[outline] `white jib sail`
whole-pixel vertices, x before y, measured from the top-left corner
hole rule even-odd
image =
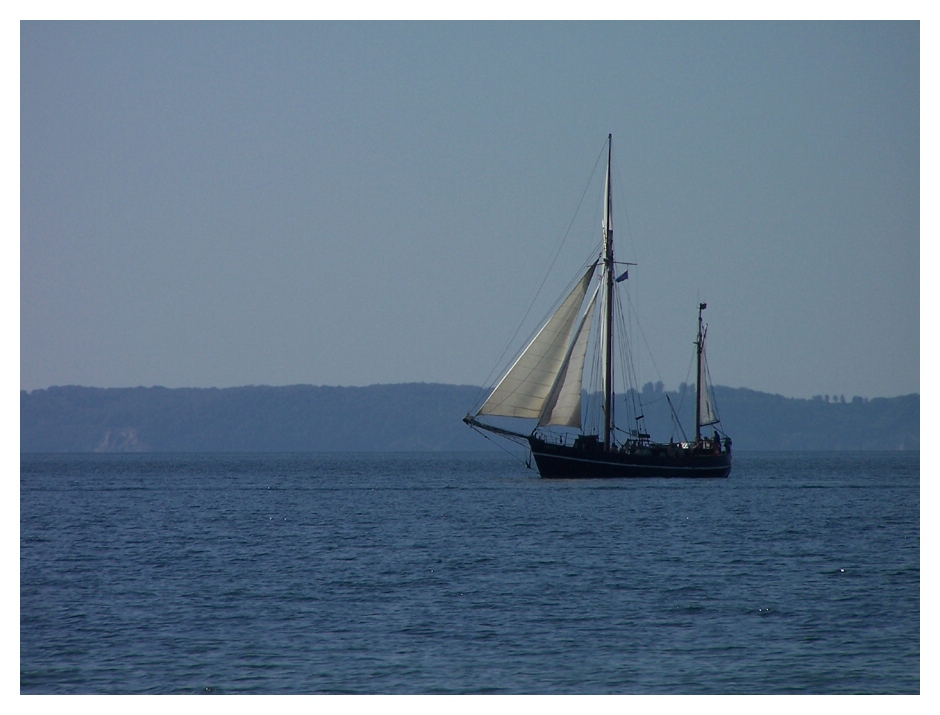
[[[705,353],[704,336],[703,337],[702,353],[700,364],[700,373],[698,377],[700,388],[700,403],[699,407],[700,421],[700,425],[704,426],[714,424],[719,421],[714,411],[710,397],[709,388],[707,379],[707,365],[705,357]]]
[[[484,403],[477,414],[531,418],[539,418],[545,402],[562,368],[578,315],[596,265],[590,267],[562,304],[526,348]]]
[[[598,285],[581,320],[576,333],[576,338],[572,343],[559,374],[546,402],[539,420],[539,426],[557,425],[581,428],[581,400],[583,367],[596,301],[600,286]]]

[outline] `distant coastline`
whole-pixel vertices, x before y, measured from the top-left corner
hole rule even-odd
[[[355,387],[299,385],[282,387],[254,386],[230,388],[102,388],[67,386],[21,392],[20,427],[21,452],[302,452],[483,451],[496,449],[493,443],[468,428],[460,421],[484,391],[474,386],[425,383],[408,383]],[[790,398],[746,389],[717,386],[714,394],[724,428],[733,437],[735,450],[920,450],[920,395],[873,399],[820,396],[810,399]],[[666,441],[675,430],[667,406],[671,400],[685,426],[691,423],[689,385],[671,392],[649,382],[640,393],[650,433]]]

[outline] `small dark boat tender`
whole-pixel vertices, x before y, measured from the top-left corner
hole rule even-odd
[[[633,417],[633,429],[622,430],[615,426],[614,369],[615,287],[627,277],[626,271],[615,279],[616,263],[614,259],[611,202],[611,136],[606,144],[608,157],[605,186],[602,252],[584,272],[572,290],[499,381],[478,410],[463,419],[469,425],[528,445],[542,478],[606,478],[661,477],[709,478],[729,476],[732,464],[730,438],[722,431],[707,384],[705,341],[707,329],[701,318],[706,303],[699,304],[698,333],[695,341],[697,372],[694,440],[665,443],[653,442],[643,427],[643,414]],[[582,429],[582,381],[588,344],[599,349],[602,378],[601,423],[593,434]],[[536,421],[535,427],[527,434],[483,420],[505,417]],[[714,425],[713,437],[703,437],[702,427]],[[587,294],[596,276],[599,280],[590,298]],[[600,316],[593,320],[599,297],[601,305]]]

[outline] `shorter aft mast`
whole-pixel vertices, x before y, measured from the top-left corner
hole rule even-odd
[[[614,270],[613,225],[611,202],[611,160],[612,136],[608,135],[608,161],[605,181],[602,255],[587,268],[563,302],[519,356],[475,414],[463,418],[468,425],[528,443],[542,477],[645,477],[650,476],[727,477],[731,468],[730,439],[726,439],[724,452],[718,439],[703,440],[700,427],[718,423],[706,386],[705,331],[701,315],[707,304],[700,302],[697,347],[695,443],[661,444],[649,441],[649,434],[633,432],[635,438],[618,445],[614,437],[613,309]],[[604,312],[600,322],[603,371],[603,423],[600,435],[581,433],[570,446],[564,438],[542,436],[540,429],[553,426],[583,430],[581,410],[583,368],[597,299],[603,285]],[[528,434],[492,425],[477,418],[490,416],[536,419],[536,425]],[[587,295],[598,265],[601,269],[601,282],[587,301]]]
[[[714,412],[707,388],[707,367],[705,359],[705,337],[707,330],[707,325],[703,325],[702,313],[707,307],[707,303],[700,303],[698,310],[698,332],[696,342],[697,369],[696,390],[695,440],[696,444],[702,443],[701,427],[719,423],[718,419]]]

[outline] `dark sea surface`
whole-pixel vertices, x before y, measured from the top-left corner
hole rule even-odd
[[[20,672],[21,693],[726,693],[918,693],[920,689],[919,453],[739,453],[729,480],[548,481],[501,453],[365,455],[21,455]]]

